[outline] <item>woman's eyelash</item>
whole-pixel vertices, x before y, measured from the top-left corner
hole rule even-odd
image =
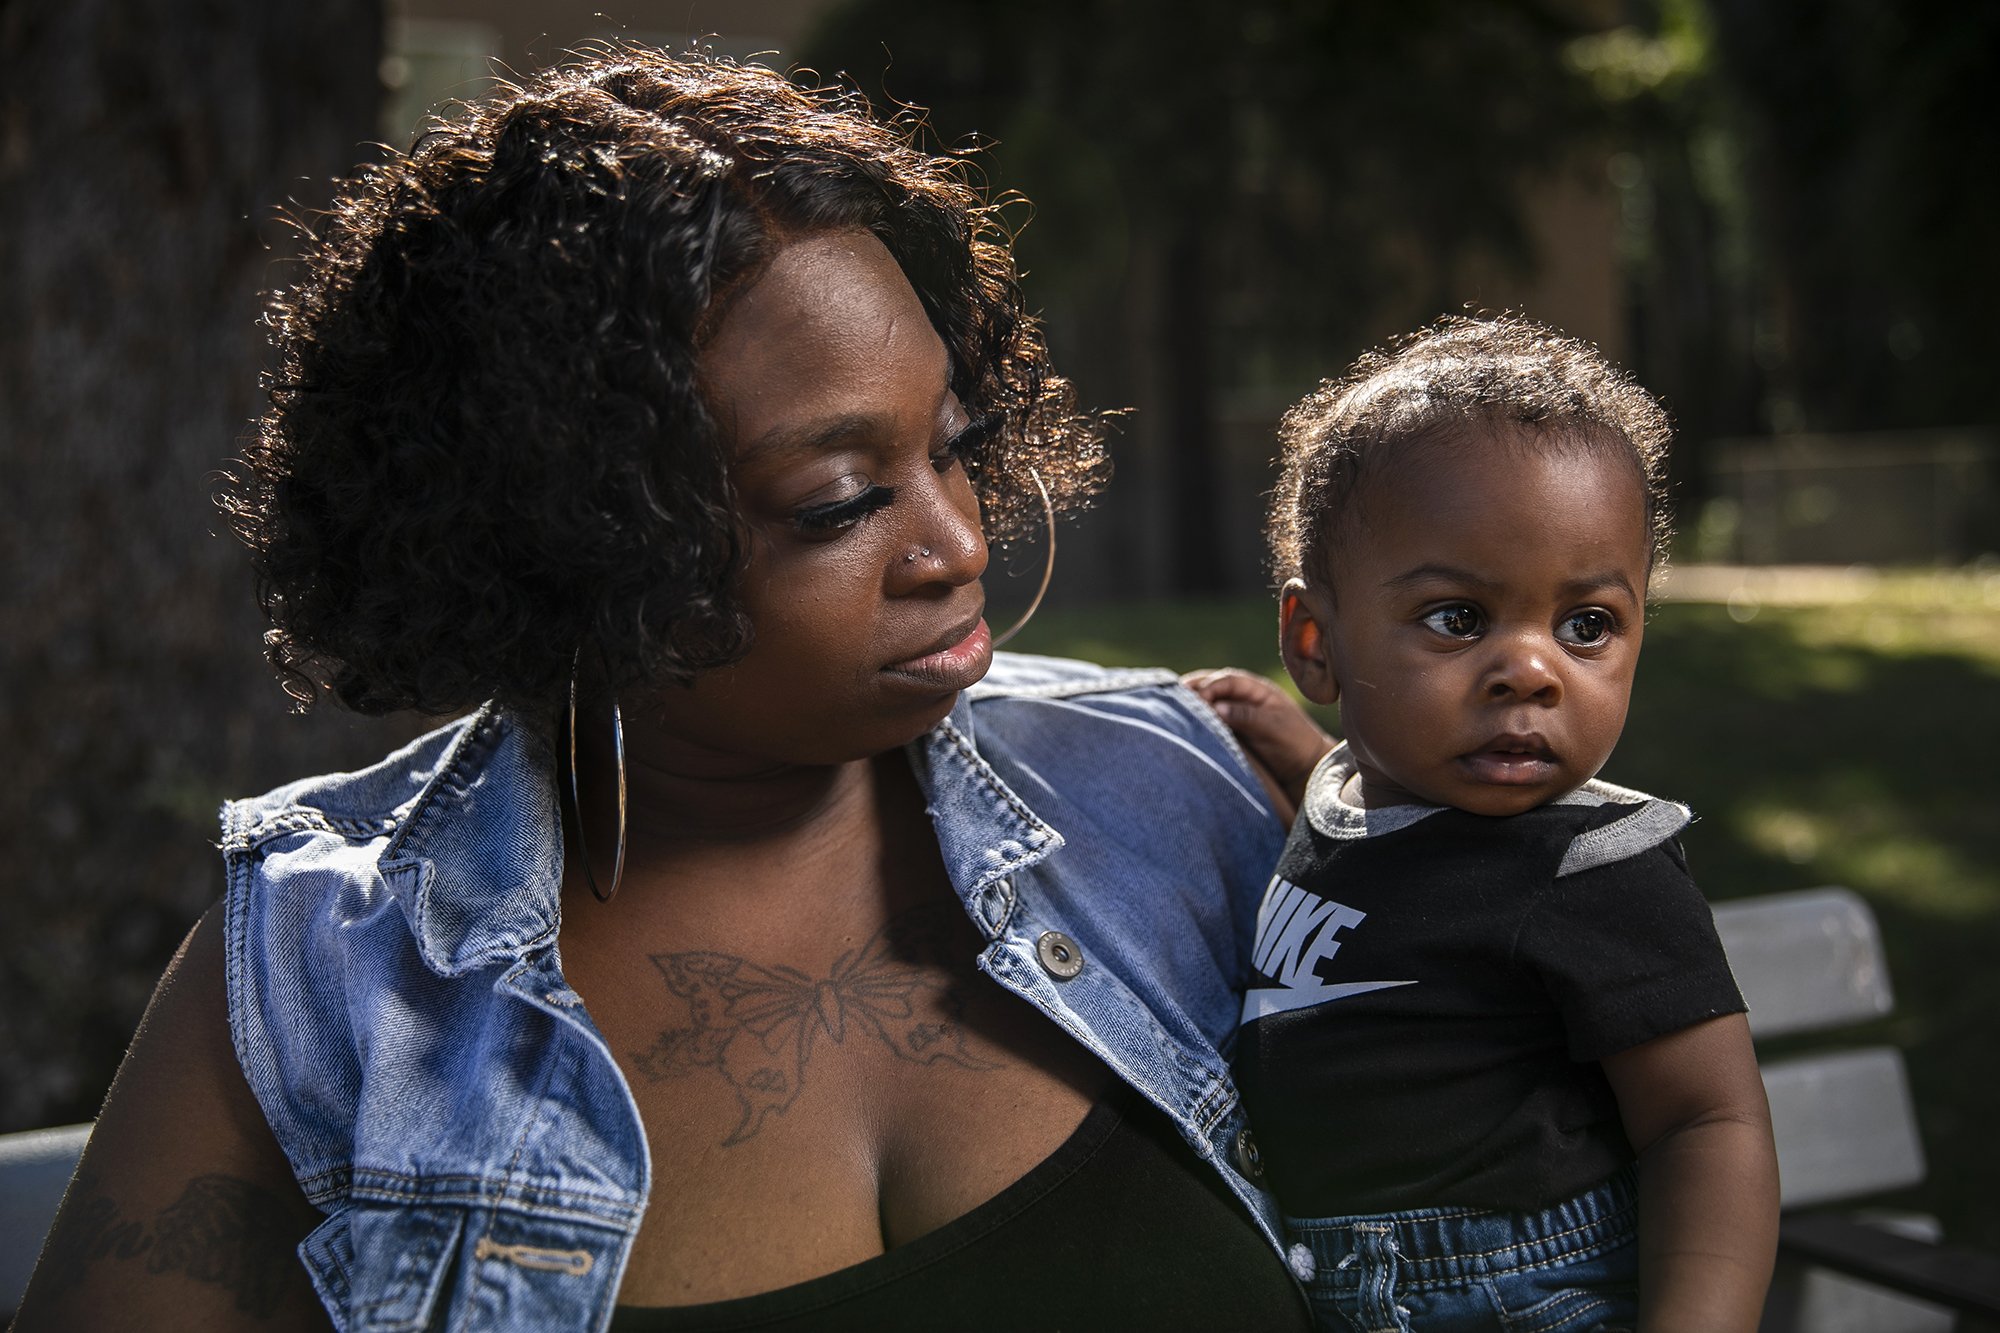
[[[884,486],[871,486],[850,499],[797,511],[793,516],[793,522],[799,529],[818,532],[837,530],[851,525],[869,514],[889,505],[894,500],[895,488]]]
[[[970,461],[978,458],[990,442],[1004,420],[1002,413],[993,412],[984,414],[973,420],[945,443],[943,452],[962,461]]]
[[[870,514],[891,504],[896,494],[894,486],[873,485],[849,499],[796,511],[791,520],[799,530],[818,533],[837,531],[851,526]],[[1004,419],[1000,413],[988,413],[974,420],[945,442],[936,459],[965,462],[978,458]]]

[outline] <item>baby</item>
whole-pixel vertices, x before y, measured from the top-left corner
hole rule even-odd
[[[1365,358],[1287,413],[1272,528],[1284,663],[1308,700],[1338,705],[1346,741],[1317,764],[1260,913],[1236,1062],[1252,1126],[1322,1326],[1337,1329],[1754,1329],[1773,1262],[1777,1216],[1776,1155],[1741,998],[1675,837],[1691,819],[1685,807],[1595,780],[1621,733],[1644,630],[1647,585],[1664,543],[1663,460],[1670,429],[1658,403],[1589,346],[1523,320],[1452,318]],[[1238,729],[1259,700],[1223,681],[1195,681]]]

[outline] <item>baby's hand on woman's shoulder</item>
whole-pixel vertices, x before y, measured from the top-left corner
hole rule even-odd
[[[1182,681],[1216,711],[1244,747],[1275,806],[1287,823],[1294,817],[1312,770],[1337,741],[1317,725],[1292,696],[1267,677],[1235,667],[1189,672]]]

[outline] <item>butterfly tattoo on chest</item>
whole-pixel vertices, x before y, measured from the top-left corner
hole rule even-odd
[[[963,1019],[966,999],[958,979],[939,964],[947,955],[951,926],[964,924],[953,903],[910,910],[891,919],[862,946],[839,955],[823,978],[786,966],[766,967],[734,955],[705,951],[651,954],[671,993],[688,1004],[688,1024],[663,1031],[648,1050],[631,1054],[637,1070],[653,1082],[690,1076],[697,1070],[714,1070],[735,1092],[740,1118],[721,1144],[731,1147],[755,1136],[772,1114],[783,1115],[798,1097],[815,1049],[820,1043],[879,1042],[900,1060],[919,1065],[945,1063],[976,1072],[1001,1067],[968,1048]]]

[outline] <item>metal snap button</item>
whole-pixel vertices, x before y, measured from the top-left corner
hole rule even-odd
[[[1083,955],[1075,940],[1063,932],[1050,930],[1040,934],[1036,944],[1038,959],[1044,970],[1057,981],[1067,981],[1079,975],[1085,965]]]
[[[1237,1134],[1235,1142],[1235,1154],[1238,1167],[1244,1176],[1252,1180],[1261,1180],[1264,1173],[1260,1152],[1250,1130],[1246,1127]]]

